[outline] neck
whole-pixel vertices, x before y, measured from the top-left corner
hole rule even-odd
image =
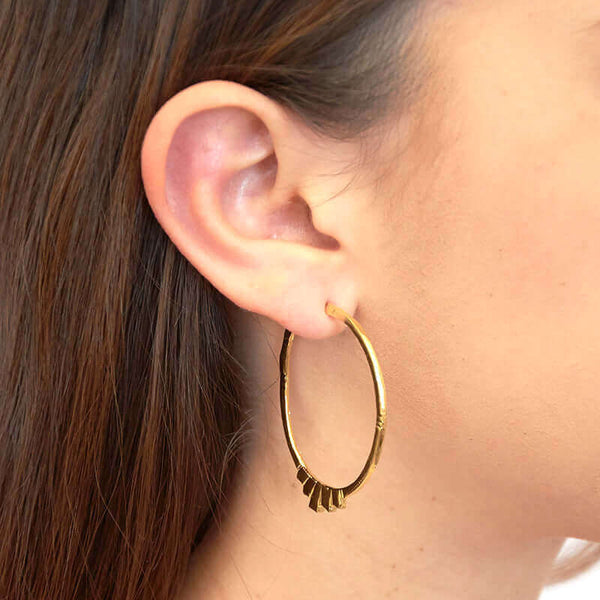
[[[280,413],[278,357],[284,330],[259,316],[245,323],[239,353],[250,374],[261,374],[252,384],[254,406],[251,442],[246,446],[238,481],[227,504],[226,519],[212,528],[190,564],[189,579],[181,600],[232,600],[246,597],[304,599],[313,595],[347,595],[363,598],[418,598],[422,600],[537,599],[565,538],[545,537],[531,530],[515,512],[494,499],[485,487],[454,474],[438,453],[439,434],[432,425],[417,427],[402,410],[400,399],[390,391],[401,389],[390,375],[397,357],[379,356],[388,390],[388,420],[380,463],[362,489],[347,498],[347,508],[330,513],[316,513],[309,508],[285,441]],[[294,436],[305,462],[321,481],[339,487],[352,481],[360,471],[369,452],[375,424],[373,385],[364,355],[352,333],[324,340],[294,340],[290,361],[290,409]]]

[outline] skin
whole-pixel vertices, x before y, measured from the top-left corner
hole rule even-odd
[[[182,599],[307,598],[316,593],[357,598],[482,599],[537,598],[565,536],[600,541],[600,435],[600,402],[600,277],[600,4],[595,0],[483,1],[438,3],[427,17],[427,48],[433,64],[422,98],[410,110],[387,123],[367,164],[358,163],[362,147],[316,136],[290,112],[253,90],[231,82],[209,81],[184,89],[161,108],[148,129],[142,152],[142,172],[149,203],[164,229],[189,261],[236,305],[237,355],[248,370],[253,434],[245,453],[242,473],[224,519],[193,557]],[[279,409],[278,356],[285,327],[296,333],[291,359],[290,398],[295,439],[308,465],[325,483],[344,486],[356,477],[369,451],[374,425],[373,385],[363,352],[347,327],[323,313],[328,299],[358,319],[378,354],[387,390],[388,420],[381,461],[363,489],[349,498],[346,510],[318,515],[308,508],[284,439]]]

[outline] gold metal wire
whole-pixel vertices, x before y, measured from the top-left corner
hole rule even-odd
[[[338,508],[346,508],[346,498],[362,487],[377,465],[381,452],[385,432],[387,412],[385,390],[381,369],[372,345],[359,323],[344,311],[330,302],[326,302],[325,310],[328,315],[343,321],[351,330],[357,338],[367,357],[374,384],[377,413],[376,426],[370,453],[362,470],[356,479],[348,485],[340,488],[327,485],[317,479],[305,463],[294,441],[291,424],[288,397],[289,367],[290,352],[294,336],[289,330],[285,330],[280,356],[280,400],[283,425],[288,446],[297,469],[297,477],[303,485],[303,493],[309,497],[309,507],[316,512],[331,512]]]

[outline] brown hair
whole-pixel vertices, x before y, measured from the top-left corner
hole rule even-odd
[[[177,91],[202,80],[225,79],[241,82],[288,106],[316,130],[338,138],[358,136],[418,89],[415,62],[407,59],[419,5],[416,0],[148,0],[82,2],[76,0],[12,1],[0,6],[0,341],[0,597],[14,600],[28,598],[168,599],[178,592],[190,555],[218,513],[235,475],[238,456],[247,432],[243,398],[244,373],[232,353],[231,304],[179,254],[155,219],[144,196],[139,167],[143,135],[156,110]]]

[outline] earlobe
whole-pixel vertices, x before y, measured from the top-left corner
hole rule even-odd
[[[309,173],[287,152],[277,149],[294,145],[294,131],[285,114],[274,102],[255,91],[232,82],[212,81],[191,86],[170,99],[156,114],[146,133],[142,149],[142,175],[148,200],[157,219],[180,251],[213,285],[240,307],[269,317],[301,337],[318,338],[339,333],[345,326],[325,313],[325,302],[330,301],[352,315],[356,308],[356,279],[347,254],[335,238],[314,228],[310,200],[299,195],[302,181]]]

